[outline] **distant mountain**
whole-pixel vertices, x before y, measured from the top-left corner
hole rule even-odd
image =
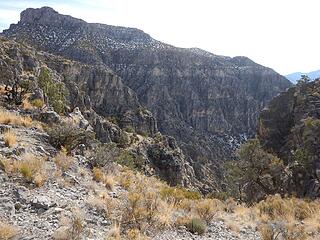
[[[293,83],[295,84],[301,77],[301,75],[305,75],[309,76],[312,80],[319,78],[320,78],[320,70],[315,70],[317,71],[313,71],[308,73],[297,72],[286,75],[285,77]]]

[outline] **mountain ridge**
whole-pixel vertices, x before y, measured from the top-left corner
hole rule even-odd
[[[309,73],[303,72],[297,72],[286,75],[285,77],[291,81],[291,82],[295,84],[300,79],[302,75],[306,75],[312,79],[313,80],[314,80],[320,77],[320,70],[314,70],[316,71],[307,72]]]
[[[118,75],[126,85],[135,91],[141,104],[152,112],[157,120],[159,130],[166,135],[174,136],[186,154],[199,179],[205,183],[207,189],[214,189],[218,186],[217,182],[223,178],[222,167],[224,161],[234,157],[234,151],[241,142],[255,133],[259,112],[268,102],[271,98],[291,85],[289,81],[269,68],[260,65],[245,57],[237,57],[233,58],[211,54],[201,50],[179,48],[157,41],[142,31],[138,32],[129,28],[116,27],[103,24],[92,24],[76,19],[74,24],[72,17],[61,15],[49,8],[25,10],[19,23],[11,25],[9,29],[2,32],[5,36],[34,46],[38,49],[63,56],[83,63],[106,66]]]

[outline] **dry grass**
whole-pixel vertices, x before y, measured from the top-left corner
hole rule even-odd
[[[93,176],[93,180],[97,181],[98,182],[102,182],[104,179],[104,174],[102,170],[100,168],[94,167],[92,171]]]
[[[266,217],[270,220],[285,220],[289,222],[295,220],[304,220],[308,218],[312,218],[320,214],[320,201],[313,201],[309,202],[305,200],[301,199],[293,198],[287,198],[289,199],[282,198],[278,195],[274,195],[276,196],[271,196],[257,204],[256,206],[259,212],[262,217],[268,216]]]
[[[34,108],[32,104],[29,102],[28,98],[26,99],[24,99],[22,103],[22,108],[25,110],[32,110]]]
[[[0,165],[3,170],[8,174],[12,173],[14,171],[14,167],[13,160],[9,159],[1,158],[0,161]]]
[[[198,214],[200,218],[208,222],[210,222],[214,217],[218,211],[222,211],[224,207],[224,204],[220,201],[216,199],[204,199],[197,201],[197,202],[195,206],[196,213]]]
[[[169,203],[164,201],[160,201],[159,204],[159,209],[161,209],[161,211],[159,211],[155,214],[156,224],[155,224],[158,228],[162,229],[171,227],[174,223],[173,216],[175,210],[174,205],[173,203]]]
[[[21,174],[27,183],[33,183],[37,186],[39,187],[43,185],[46,180],[46,176],[44,168],[44,163],[43,159],[38,158],[35,156],[31,154],[25,154],[22,156],[22,160],[19,161],[10,159],[1,159],[1,165],[3,166],[4,170],[7,174]]]
[[[274,239],[278,235],[287,240],[295,240],[314,239],[313,236],[320,236],[320,201],[308,201],[303,199],[291,198],[282,198],[278,195],[274,196],[270,196],[265,200],[258,203],[255,207],[258,211],[258,217],[261,222],[259,230],[264,240]]]
[[[61,171],[66,172],[70,167],[74,161],[74,158],[70,156],[68,156],[66,150],[62,149],[56,156],[54,159],[54,161],[56,165]]]
[[[70,218],[62,217],[60,220],[60,226],[54,233],[52,237],[56,240],[76,240],[81,239],[85,229],[84,219],[84,215],[82,211],[79,209],[72,209],[72,214]]]
[[[98,182],[102,182],[108,190],[113,190],[115,184],[115,180],[113,176],[111,175],[105,175],[105,174],[100,168],[94,167],[92,171],[93,176],[93,180],[97,181]]]
[[[104,176],[103,182],[108,190],[112,191],[114,189],[115,181],[113,176],[109,175],[105,175],[105,178]]]
[[[17,126],[32,127],[33,125],[32,119],[29,117],[25,117],[18,115],[18,114],[2,110],[0,110],[0,123],[3,124]]]
[[[119,240],[121,239],[120,232],[120,225],[118,224],[114,224],[109,231],[107,236],[106,240]]]
[[[11,239],[18,234],[18,229],[15,227],[9,224],[5,223],[0,220],[0,240],[7,240]]]
[[[5,86],[1,85],[0,86],[0,93],[1,95],[6,93],[8,91],[5,90]]]
[[[99,196],[92,196],[88,198],[87,203],[88,205],[97,210],[103,215],[106,217],[110,217],[112,213],[112,212],[115,208],[115,203],[112,198],[109,197],[108,194],[103,194]]]
[[[149,238],[145,235],[138,229],[134,228],[135,229],[131,229],[127,230],[126,234],[126,238],[124,239],[133,240],[147,240],[151,238]]]
[[[6,146],[9,147],[13,147],[17,142],[17,138],[15,134],[16,133],[13,133],[10,129],[8,132],[7,130],[4,134],[4,141]]]

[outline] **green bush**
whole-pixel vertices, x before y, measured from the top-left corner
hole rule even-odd
[[[129,133],[135,133],[135,129],[131,126],[129,126],[125,128],[125,131]]]
[[[123,131],[122,131],[119,138],[117,139],[117,143],[118,147],[123,148],[128,147],[130,144],[130,139],[127,133]]]
[[[41,99],[33,99],[35,100],[31,100],[31,102],[30,102],[32,106],[36,107],[37,108],[42,108],[44,105],[44,101]]]
[[[174,201],[178,202],[184,199],[197,200],[201,198],[200,192],[192,191],[183,188],[177,187],[165,187],[160,190],[160,194],[163,199],[174,199]]]
[[[130,169],[133,170],[141,170],[145,163],[145,161],[143,158],[143,157],[135,155],[127,151],[122,151],[119,156],[115,159],[115,162],[121,165],[126,166]]]
[[[47,132],[49,136],[49,140],[52,145],[53,146],[59,149],[61,149],[61,147],[64,147],[67,151],[69,153],[74,149],[81,144],[87,144],[91,142],[94,138],[94,133],[92,132],[86,131],[83,129],[71,125],[67,125],[64,124],[60,125],[53,125],[53,126],[46,129]]]
[[[202,220],[198,218],[192,218],[189,223],[188,222],[186,226],[188,230],[192,233],[196,233],[201,235],[201,234],[205,233],[206,229],[206,225],[205,221]]]
[[[66,98],[67,92],[65,87],[63,83],[59,82],[55,82],[52,78],[51,74],[47,68],[43,67],[38,78],[38,82],[39,86],[44,92],[45,94],[48,98],[49,103],[57,113],[63,113],[65,108],[66,102]]]

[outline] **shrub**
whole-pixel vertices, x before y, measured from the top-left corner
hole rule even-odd
[[[63,83],[54,81],[48,69],[48,68],[43,67],[38,78],[38,82],[39,86],[44,92],[47,97],[48,97],[49,103],[57,113],[61,113],[65,111],[64,110],[66,103],[66,99],[67,91]]]
[[[121,131],[120,136],[116,141],[118,145],[118,147],[123,148],[128,147],[130,143],[130,139],[127,133],[123,131]]]
[[[206,220],[204,221],[210,222],[213,218],[217,212],[223,209],[223,204],[219,200],[207,199],[203,199],[198,201],[197,202],[195,205],[195,209],[200,218]]]
[[[238,149],[238,155],[239,159],[235,161],[231,161],[226,164],[227,176],[229,184],[230,190],[236,198],[238,198],[252,204],[263,199],[268,195],[282,192],[284,187],[283,176],[285,176],[285,167],[282,160],[272,154],[265,152],[257,139],[250,139]]]
[[[206,229],[206,223],[202,220],[198,218],[192,218],[188,224],[186,226],[188,230],[192,233],[196,233],[201,235],[201,234],[205,233]]]
[[[155,215],[155,219],[156,219],[155,223],[158,228],[167,228],[173,225],[173,218],[174,208],[174,204],[165,202],[166,201],[159,201],[159,205],[158,209],[159,209]]]
[[[124,130],[129,133],[135,133],[135,131],[133,127],[131,126],[129,126],[124,129]]]
[[[188,190],[186,189],[173,187],[165,186],[160,190],[160,195],[163,199],[167,199],[172,200],[175,202],[179,202],[184,199],[196,200],[201,198],[201,197],[200,193],[193,191]]]
[[[14,171],[13,160],[6,159],[4,158],[0,158],[0,169],[1,169],[6,173],[8,174]]]
[[[90,155],[89,158],[90,162],[93,167],[104,167],[109,164],[111,164],[114,160],[119,154],[119,150],[116,146],[115,144],[110,143],[106,144],[100,145],[94,149],[93,150]]]
[[[53,146],[59,149],[63,147],[67,150],[68,153],[71,153],[71,151],[81,144],[87,144],[94,139],[94,133],[85,130],[71,125],[53,125],[53,126],[46,129],[47,132],[49,136],[49,140],[52,145]]]
[[[142,156],[135,155],[127,151],[122,151],[115,160],[115,162],[119,164],[127,167],[131,170],[141,170],[145,163],[145,161]]]
[[[45,103],[44,102],[42,99],[32,99],[34,100],[30,100],[32,101],[30,102],[32,106],[33,106],[39,109],[43,107]]]
[[[70,218],[63,218],[62,226],[56,230],[52,237],[56,240],[76,240],[83,239],[82,235],[84,232],[85,228],[85,224],[83,214],[79,209],[72,209],[72,214]]]
[[[5,144],[7,147],[11,147],[16,144],[17,140],[16,136],[10,129],[8,132],[7,130],[4,134],[4,140]]]

